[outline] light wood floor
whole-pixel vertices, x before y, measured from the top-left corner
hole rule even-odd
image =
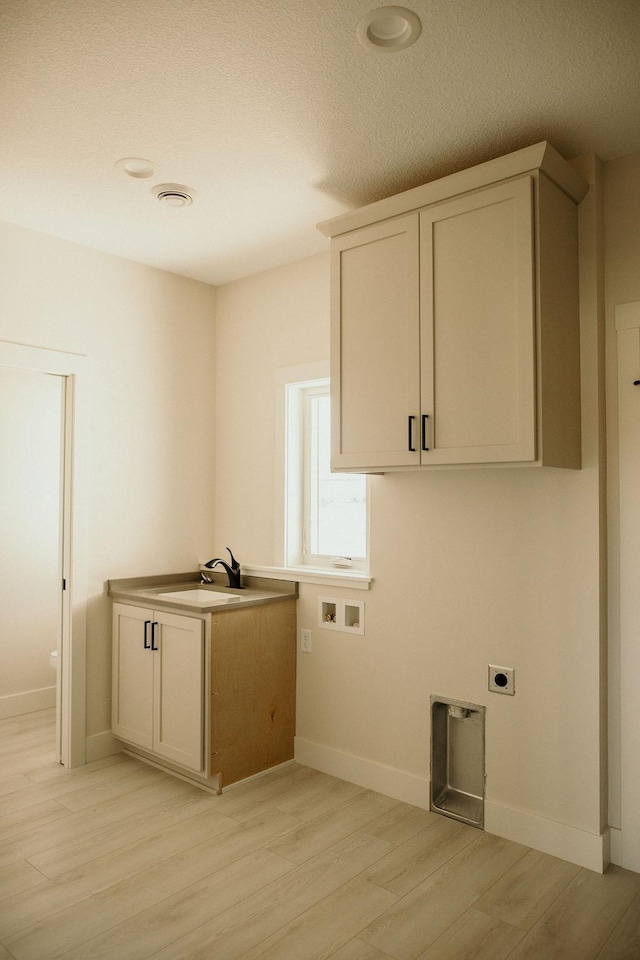
[[[602,876],[296,764],[214,797],[121,754],[70,772],[53,762],[53,714],[48,711],[0,722],[0,959],[126,960],[196,958],[223,960],[501,960],[505,958],[629,960],[640,957],[640,876],[613,866]]]

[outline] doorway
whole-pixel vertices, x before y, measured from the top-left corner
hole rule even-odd
[[[0,508],[3,534],[1,578],[11,586],[2,593],[3,620],[0,653],[12,687],[0,690],[0,709],[24,711],[31,695],[34,710],[41,709],[42,698],[50,697],[56,704],[59,761],[71,768],[85,763],[86,548],[86,491],[83,466],[84,410],[83,374],[85,357],[0,340],[0,394],[3,403],[2,424],[3,475],[10,474],[0,491],[10,506]],[[18,480],[10,476],[11,449],[14,453]],[[59,653],[55,673],[48,660],[54,649]]]
[[[61,376],[0,366],[0,443],[3,465],[0,475],[0,602],[0,719],[54,707],[61,699],[57,688],[57,666],[61,645],[62,615],[62,502],[63,476],[64,380]]]

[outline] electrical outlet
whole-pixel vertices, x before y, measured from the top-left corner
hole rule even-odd
[[[301,637],[300,648],[302,652],[311,653],[312,649],[312,633],[310,629],[301,629]]]
[[[489,665],[488,670],[488,687],[489,691],[513,696],[515,693],[515,669],[513,668]]]

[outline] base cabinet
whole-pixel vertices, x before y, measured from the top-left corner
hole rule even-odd
[[[204,771],[204,622],[199,619],[117,603],[113,607],[113,638],[112,731],[114,735],[129,743],[153,752],[159,757],[198,773]]]
[[[294,759],[296,684],[296,600],[292,599],[206,614],[199,618],[120,602],[113,603],[112,692],[112,733],[143,759],[215,791]]]

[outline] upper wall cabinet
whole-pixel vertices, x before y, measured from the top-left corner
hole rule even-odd
[[[331,238],[332,469],[361,472],[445,464],[520,463],[580,468],[580,398],[577,205],[587,186],[550,146],[541,144],[321,224],[320,229]]]

